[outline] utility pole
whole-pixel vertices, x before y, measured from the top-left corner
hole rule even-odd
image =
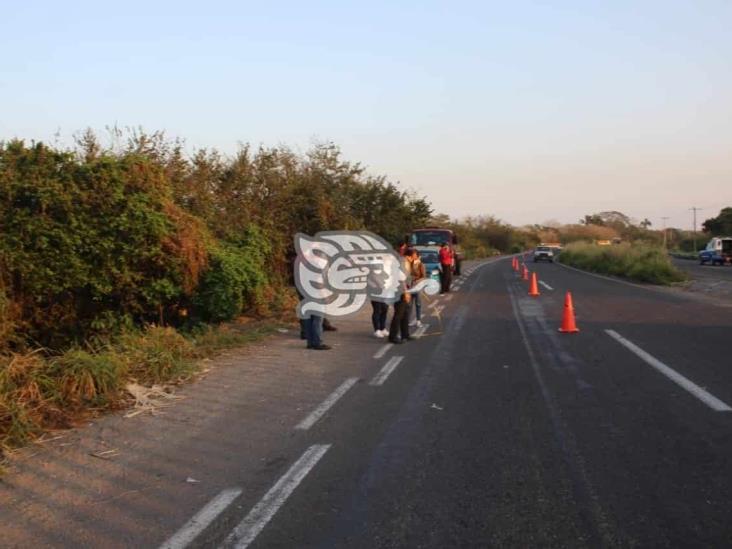
[[[666,222],[669,218],[669,216],[662,216],[661,218],[663,222],[663,245],[665,251],[667,248],[667,237]]]
[[[697,245],[696,236],[697,228],[696,230],[697,224],[697,211],[701,210],[704,208],[693,207],[689,209],[691,210],[689,211],[693,211],[693,234],[694,252],[698,251],[697,250]]]

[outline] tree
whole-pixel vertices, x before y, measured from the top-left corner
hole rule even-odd
[[[702,225],[703,231],[713,236],[725,236],[732,235],[732,207],[726,207],[721,210],[718,216],[705,220]]]
[[[652,224],[652,223],[649,219],[645,218],[639,224],[639,226],[645,230],[649,230],[648,229]]]

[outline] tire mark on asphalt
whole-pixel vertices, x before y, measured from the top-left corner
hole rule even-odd
[[[556,441],[568,470],[578,504],[578,513],[585,526],[590,538],[587,545],[591,547],[602,546],[609,547],[615,545],[613,540],[617,537],[612,535],[605,515],[598,503],[599,499],[590,482],[585,468],[583,464],[583,459],[578,450],[574,438],[565,426],[553,397],[550,392],[541,370],[540,364],[530,342],[524,321],[519,310],[517,297],[509,279],[507,283],[507,288],[517,325],[533,371],[550,417]]]

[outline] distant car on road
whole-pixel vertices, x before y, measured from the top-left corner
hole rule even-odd
[[[533,255],[533,259],[535,263],[541,260],[546,260],[550,262],[553,262],[555,254],[554,249],[548,246],[539,246],[534,249]]]
[[[712,265],[721,265],[732,262],[732,237],[715,237],[709,241],[705,249],[698,254],[700,264],[710,263]]]
[[[439,247],[433,246],[417,246],[414,248],[418,251],[421,261],[425,267],[426,276],[435,280],[439,283],[440,279]]]

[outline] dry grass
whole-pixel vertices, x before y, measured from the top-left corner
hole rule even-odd
[[[44,430],[68,427],[90,414],[134,404],[145,392],[159,401],[165,384],[178,383],[188,379],[197,371],[199,359],[214,356],[219,350],[242,346],[262,338],[274,330],[274,323],[255,322],[247,325],[211,327],[198,331],[187,338],[172,328],[151,326],[143,330],[124,334],[116,341],[96,349],[72,348],[59,355],[53,355],[42,350],[25,353],[0,354],[0,458],[4,451],[25,444],[40,435]],[[147,393],[141,389],[147,386]]]

